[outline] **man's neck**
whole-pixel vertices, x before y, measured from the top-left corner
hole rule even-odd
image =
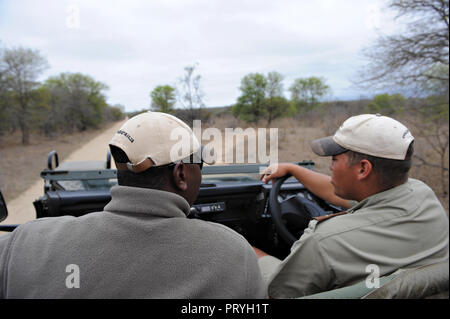
[[[408,181],[407,177],[405,180],[392,184],[388,186],[382,186],[378,183],[373,183],[373,185],[366,184],[362,186],[358,195],[356,196],[360,199],[355,198],[355,200],[360,201],[364,200],[364,199],[379,193],[389,190],[406,183]]]

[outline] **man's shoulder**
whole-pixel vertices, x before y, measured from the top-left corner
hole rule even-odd
[[[334,213],[317,217],[312,218],[317,221],[316,226],[318,222],[319,223],[334,217],[344,215],[348,213],[346,211],[342,211],[340,212]]]
[[[213,236],[218,239],[229,239],[247,243],[247,242],[243,236],[234,230],[228,227],[221,224],[216,223],[197,219],[186,219],[191,226],[191,227],[198,228],[198,231],[200,231],[205,235],[209,234]]]
[[[376,195],[360,202],[354,206],[346,213],[331,214],[311,221],[307,231],[319,241],[327,239],[331,239],[342,234],[357,230],[363,230],[369,227],[382,224],[383,222],[390,223],[391,220],[398,219],[409,221],[412,215],[421,213],[425,206],[427,214],[442,210],[438,200],[429,186],[420,180],[409,178],[407,182],[400,187]]]
[[[94,224],[95,224],[94,219],[101,217],[104,212],[93,212],[83,216],[75,217],[76,216],[67,215],[55,217],[47,217],[31,220],[18,226],[13,233],[15,233],[15,237],[20,241],[23,239],[28,243],[37,243],[39,241],[46,241],[56,243],[62,238],[67,238],[79,236],[84,236],[86,232],[91,231]]]
[[[409,177],[406,183],[409,185],[416,186],[426,187],[429,188],[429,186],[424,182],[418,179],[413,178]]]
[[[434,192],[431,188],[431,187],[427,185],[427,184],[420,180],[412,178],[409,178],[406,184],[411,190],[416,192],[419,194],[421,193],[425,195],[426,196],[430,193],[434,194]]]
[[[325,245],[336,240],[338,238],[353,238],[357,239],[365,231],[363,230],[378,222],[377,216],[362,213],[340,212],[342,213],[333,214],[317,219],[311,220],[304,234],[309,234],[310,240],[316,241],[319,245]]]
[[[62,216],[54,217],[48,217],[40,218],[28,221],[26,223],[22,224],[17,227],[16,231],[21,231],[26,230],[27,232],[35,230],[38,230],[46,228],[52,228],[64,225],[65,224],[74,220],[77,217],[66,215]]]
[[[317,239],[321,239],[342,231],[347,229],[354,224],[352,215],[344,211],[338,213],[321,216],[317,218],[314,218],[309,222],[308,227],[305,231],[305,233],[309,233]]]
[[[195,219],[187,219],[185,225],[186,236],[194,241],[207,242],[211,248],[226,254],[243,255],[255,254],[253,249],[247,240],[240,234],[236,231],[224,225],[212,222]]]

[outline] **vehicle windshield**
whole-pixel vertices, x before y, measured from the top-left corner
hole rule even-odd
[[[49,190],[79,191],[92,190],[107,190],[116,185],[117,185],[116,169],[88,169],[86,170],[44,170],[40,175],[44,179]],[[234,164],[232,165],[220,165],[204,166],[202,172],[202,187],[213,186],[217,184],[226,184],[252,182],[259,182],[260,172],[268,165],[262,164]],[[314,162],[306,161],[297,164],[311,168],[314,166]]]

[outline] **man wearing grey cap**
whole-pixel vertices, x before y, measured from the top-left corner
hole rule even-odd
[[[222,225],[188,218],[190,207],[197,197],[201,181],[201,168],[203,162],[214,163],[209,151],[204,152],[193,132],[185,123],[173,116],[164,113],[146,112],[129,119],[111,139],[110,148],[116,164],[119,185],[111,189],[111,199],[102,212],[92,213],[76,218],[68,216],[40,219],[21,225],[12,233],[0,237],[0,298],[214,298],[263,298],[267,296],[267,288],[262,279],[255,252],[242,236]],[[73,280],[72,270],[77,272],[78,280]]]
[[[312,148],[318,156],[331,156],[331,176],[324,175],[293,164],[280,164],[268,167],[260,177],[264,183],[290,173],[313,193],[333,204],[343,207],[347,211],[312,220],[302,236],[292,247],[290,255],[281,261],[255,248],[263,274],[269,283],[268,294],[275,298],[285,298],[300,297],[350,285],[364,280],[368,277],[367,266],[378,267],[380,277],[389,274],[400,268],[411,268],[449,260],[449,223],[445,211],[432,190],[422,182],[408,177],[413,151],[414,138],[406,127],[394,119],[379,115],[365,114],[348,118],[332,136],[313,141]]]

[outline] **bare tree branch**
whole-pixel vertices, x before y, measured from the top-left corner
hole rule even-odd
[[[411,20],[403,34],[380,37],[374,45],[364,50],[363,55],[368,59],[369,63],[365,69],[360,72],[356,85],[363,87],[388,87],[393,85],[406,87],[411,86],[418,86],[430,80],[442,81],[448,85],[449,79],[448,73],[437,76],[433,74],[432,69],[439,65],[449,66],[449,2],[444,0],[391,0],[389,6],[390,8],[398,11],[397,18],[404,16]]]
[[[423,164],[419,165],[421,164],[417,165],[416,163],[416,166],[420,166],[423,165],[437,168],[442,169],[445,171],[448,171],[449,169],[445,167],[441,167],[441,166],[442,165],[438,164],[431,163],[427,161],[421,157],[415,154],[414,153],[413,157],[418,160]]]

